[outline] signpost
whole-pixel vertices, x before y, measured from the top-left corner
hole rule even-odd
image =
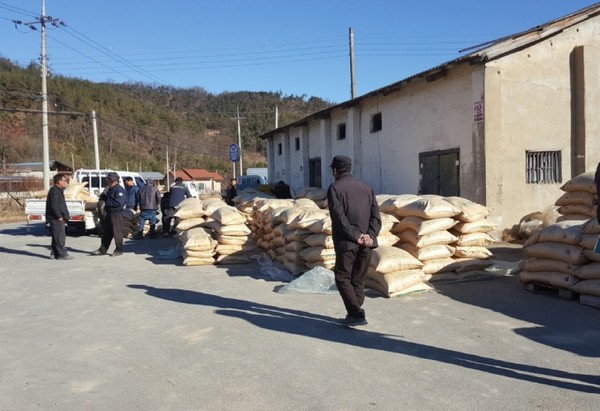
[[[229,157],[233,164],[232,163],[233,169],[233,176],[235,179],[236,175],[236,170],[235,163],[237,163],[238,162],[240,158],[238,145],[234,143],[229,146]]]

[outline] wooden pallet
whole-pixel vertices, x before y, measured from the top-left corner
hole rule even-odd
[[[573,291],[548,285],[530,282],[525,284],[525,289],[534,293],[543,295],[547,295],[569,300],[579,300],[579,294]]]
[[[586,305],[591,306],[596,308],[600,308],[600,297],[596,296],[589,295],[585,295],[581,294],[579,299],[580,303]]]

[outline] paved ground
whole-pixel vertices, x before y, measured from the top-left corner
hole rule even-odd
[[[181,262],[156,260],[157,249],[169,247],[173,239],[127,241],[124,256],[116,258],[86,256],[100,244],[98,237],[68,236],[67,243],[74,261],[49,261],[49,239],[38,224],[29,234],[20,223],[0,226],[0,410],[152,410],[242,410],[530,410],[596,409],[600,396],[600,310],[571,301],[526,292],[515,277],[437,286],[436,292],[389,299],[369,295],[365,304],[370,325],[358,330],[343,329],[331,321],[345,314],[338,295],[291,295],[274,292],[282,283],[262,278],[256,264],[241,266],[182,267]],[[501,245],[496,254],[511,261],[519,258],[519,248]]]

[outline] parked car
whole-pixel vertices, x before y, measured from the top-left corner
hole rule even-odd
[[[248,175],[242,176],[237,177],[237,187],[238,191],[247,188],[256,188],[262,185],[267,185],[268,183],[265,177],[258,175]]]
[[[79,169],[74,172],[73,178],[79,183],[87,182],[87,190],[92,194],[98,196],[103,191],[107,184],[106,176],[108,172],[114,171],[119,175],[120,179],[119,183],[124,186],[123,178],[128,177],[132,177],[136,186],[141,186],[145,185],[145,180],[139,173],[126,171],[118,171],[107,169],[103,170],[89,169]]]

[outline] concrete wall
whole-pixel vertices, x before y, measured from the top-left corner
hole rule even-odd
[[[583,128],[584,144],[578,155],[584,156],[583,167],[586,171],[594,171],[599,159],[598,123],[599,117],[599,52],[594,44],[598,44],[598,17],[568,29],[558,35],[522,50],[486,64],[485,75],[485,148],[487,191],[485,203],[493,209],[493,214],[503,218],[500,222],[503,226],[510,226],[519,222],[522,217],[532,212],[543,211],[552,205],[562,193],[560,187],[575,175],[573,147],[575,143],[577,131]],[[526,154],[526,150],[539,151],[562,151],[562,182],[555,184],[526,184]],[[583,46],[582,58],[577,62],[573,52],[577,46]],[[583,77],[576,81],[581,89],[577,92],[574,82],[576,70],[581,70]],[[581,94],[584,107],[575,104],[577,93]]]

